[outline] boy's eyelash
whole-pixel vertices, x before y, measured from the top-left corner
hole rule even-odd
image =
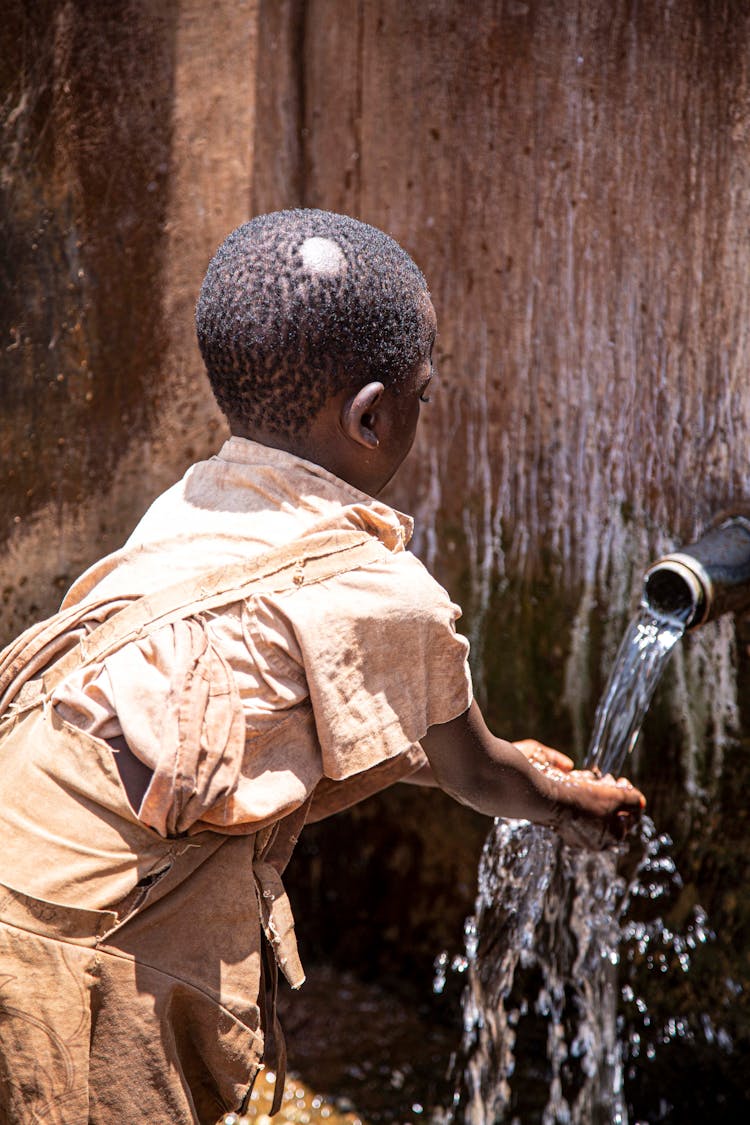
[[[431,397],[427,392],[429,389],[431,382],[435,375],[435,365],[430,358],[430,374],[428,379],[423,388],[423,390],[419,397],[419,401],[423,403],[428,403],[431,401]]]

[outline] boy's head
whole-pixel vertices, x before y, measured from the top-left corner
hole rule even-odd
[[[287,210],[260,216],[232,231],[210,263],[195,310],[198,340],[214,394],[234,432],[263,432],[286,437],[303,434],[324,405],[339,392],[379,381],[395,395],[430,353],[434,332],[434,316],[425,279],[408,254],[386,234],[353,218],[319,210]]]
[[[398,468],[411,447],[419,416],[419,405],[432,375],[431,353],[436,330],[435,316],[424,277],[407,253],[383,232],[347,216],[316,210],[290,210],[259,216],[231,233],[210,262],[195,311],[198,339],[214,394],[234,434],[284,449],[315,462],[367,492],[378,492]]]

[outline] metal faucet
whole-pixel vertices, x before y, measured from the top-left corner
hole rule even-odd
[[[643,604],[654,612],[678,620],[688,629],[694,629],[726,613],[750,609],[750,518],[734,514],[721,517],[695,542],[661,558],[648,567],[644,575]]]

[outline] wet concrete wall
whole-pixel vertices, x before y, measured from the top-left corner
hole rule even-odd
[[[0,390],[0,543],[0,633],[5,641],[29,620],[52,611],[73,577],[96,556],[120,544],[151,498],[175,478],[190,461],[214,448],[224,428],[202,375],[191,322],[196,288],[216,243],[247,214],[252,159],[256,9],[254,3],[160,3],[120,0],[103,5],[85,0],[45,0],[35,5],[6,0],[0,25],[0,81],[2,88],[0,259],[2,338]]]
[[[0,31],[2,98],[2,362],[0,432],[2,637],[54,608],[69,580],[93,558],[120,543],[155,493],[219,444],[224,432],[201,372],[192,326],[192,307],[207,259],[226,232],[253,212],[302,204],[346,211],[389,231],[413,254],[430,281],[439,322],[438,384],[408,471],[393,487],[390,499],[418,516],[417,549],[465,607],[479,693],[497,730],[512,737],[532,732],[582,752],[604,674],[637,595],[641,570],[654,553],[692,536],[720,507],[748,496],[750,228],[750,10],[742,0],[632,3],[621,0],[474,1],[321,0],[117,1],[5,0]],[[439,946],[458,943],[485,824],[435,798],[404,793],[384,798],[310,833],[300,861],[299,902],[316,907],[308,945],[359,961],[364,942],[374,965],[395,965],[404,948],[424,969]],[[652,812],[684,841],[691,893],[715,910],[730,947],[742,948],[750,917],[725,887],[748,875],[743,809],[735,804],[746,757],[741,747],[747,638],[725,619],[680,648],[633,769],[649,790]],[[388,878],[373,891],[374,854],[384,849]],[[743,952],[731,971],[750,979]]]
[[[323,3],[269,4],[263,9],[253,204],[258,211],[294,202],[348,210],[392,231],[413,252],[430,280],[439,321],[438,371],[442,380],[410,472],[393,495],[420,516],[418,545],[433,567],[462,581],[477,639],[482,618],[498,589],[521,580],[554,586],[585,632],[596,600],[621,611],[636,570],[666,543],[690,535],[721,506],[748,490],[743,441],[748,424],[748,397],[741,374],[747,349],[748,92],[746,67],[748,16],[745,4],[490,4]],[[587,667],[570,668],[569,697],[561,709],[580,726]],[[292,122],[298,144],[277,143],[283,116]]]

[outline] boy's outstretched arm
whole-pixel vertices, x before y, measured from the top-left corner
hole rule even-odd
[[[599,849],[623,839],[628,830],[638,819],[645,804],[644,796],[625,779],[599,778],[589,771],[574,770],[572,761],[566,756],[530,740],[515,744],[497,738],[488,730],[477,703],[473,702],[465,713],[450,722],[431,727],[421,742],[436,783],[455,799],[487,815],[526,819],[556,830],[566,844]]]

